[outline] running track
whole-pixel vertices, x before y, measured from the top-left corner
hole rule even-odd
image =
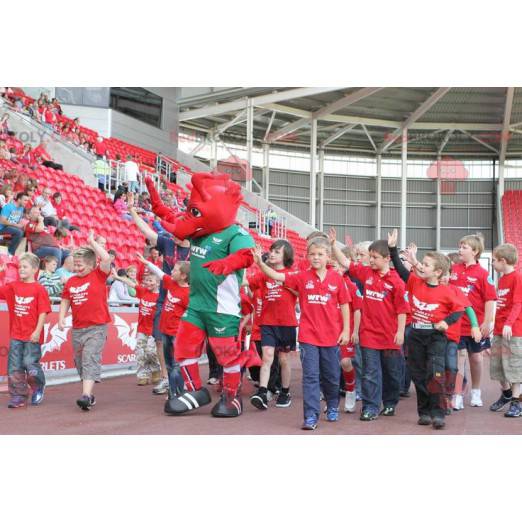
[[[300,365],[296,356],[293,366],[292,389],[293,402],[290,408],[282,409],[271,407],[266,411],[259,411],[249,404],[248,397],[254,389],[250,382],[245,380],[243,391],[244,414],[238,419],[215,419],[210,416],[211,405],[182,417],[166,416],[163,412],[164,396],[154,396],[151,392],[151,387],[138,387],[133,376],[108,379],[95,387],[97,404],[90,413],[79,410],[75,403],[80,391],[79,383],[47,387],[45,401],[39,406],[13,410],[7,408],[8,397],[6,393],[0,393],[0,434],[76,435],[81,434],[126,435],[168,434],[177,435],[302,435],[306,436],[329,435],[392,435],[396,434],[427,435],[461,434],[465,435],[488,434],[522,434],[522,418],[510,419],[503,417],[503,413],[491,413],[487,407],[498,398],[499,390],[497,384],[489,380],[489,371],[486,364],[484,371],[483,396],[484,408],[471,408],[466,397],[466,408],[447,417],[446,430],[436,431],[429,427],[418,426],[413,385],[411,398],[401,399],[395,417],[381,418],[371,422],[360,422],[357,414],[342,414],[338,423],[330,423],[322,419],[316,432],[305,432],[299,429],[302,422],[302,403]],[[208,367],[202,366],[202,371],[205,375]],[[218,395],[210,388],[214,399]]]

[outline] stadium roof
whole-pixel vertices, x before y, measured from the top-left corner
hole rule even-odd
[[[522,158],[522,88],[443,87],[317,88],[229,88],[194,96],[181,98],[179,103],[181,127],[212,134],[228,142],[246,143],[247,133],[247,107],[249,103],[254,107],[253,134],[254,144],[260,146],[264,141],[275,146],[308,150],[310,146],[312,118],[317,119],[317,145],[332,153],[376,156],[379,152],[386,156],[401,155],[402,129],[408,128],[408,157],[436,157],[438,153],[447,156],[466,158]]]

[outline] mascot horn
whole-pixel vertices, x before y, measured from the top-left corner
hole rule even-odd
[[[260,366],[261,362],[256,350],[241,351],[239,340],[240,306],[240,291],[244,270],[253,263],[252,249],[255,245],[253,239],[235,220],[242,198],[239,185],[223,174],[195,173],[192,177],[191,192],[186,211],[182,213],[177,213],[162,203],[151,179],[145,180],[151,199],[153,212],[160,218],[163,228],[179,239],[189,239],[191,243],[190,270],[190,292],[189,305],[181,320],[175,343],[174,355],[181,368],[185,386],[185,392],[168,400],[165,405],[165,412],[172,415],[180,415],[210,403],[212,399],[207,389],[202,386],[198,362],[207,338],[219,364],[223,366],[223,393],[211,412],[214,417],[238,417],[242,412],[242,402],[239,393],[242,366]]]

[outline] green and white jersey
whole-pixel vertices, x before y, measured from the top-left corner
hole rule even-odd
[[[222,313],[236,316],[240,316],[240,289],[243,278],[244,269],[238,270],[227,276],[221,275],[217,276],[213,274],[206,268],[202,267],[204,263],[222,259],[239,250],[247,248],[253,248],[255,244],[253,238],[243,228],[235,224],[219,232],[202,238],[191,238],[190,275],[190,297],[189,308],[197,311]]]

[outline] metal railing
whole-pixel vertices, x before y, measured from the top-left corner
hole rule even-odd
[[[103,182],[104,190],[109,196],[114,188],[115,191],[123,182],[127,182],[125,171],[125,162],[114,160],[106,160],[108,167],[107,172],[103,177]],[[144,182],[145,176],[149,176],[153,179],[155,187],[159,191],[161,188],[161,176],[159,172],[151,173],[149,172],[145,173],[140,171],[138,176],[139,188],[139,194],[146,190],[146,187]],[[94,173],[98,178],[99,178],[96,173]]]
[[[287,218],[283,216],[278,216],[274,218],[267,218],[266,212],[257,209],[256,216],[256,227],[261,235],[263,235],[280,239],[287,239]]]

